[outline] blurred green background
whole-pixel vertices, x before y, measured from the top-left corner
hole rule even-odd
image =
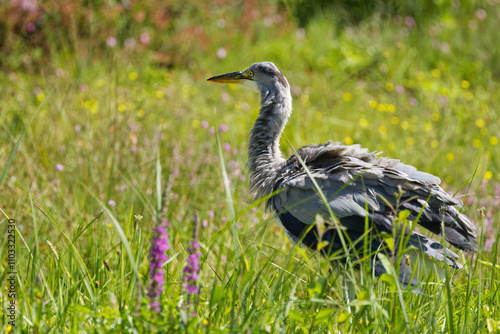
[[[121,264],[114,251],[121,246],[109,212],[123,225],[136,214],[144,218],[135,222],[145,234],[134,243],[141,273],[147,278],[147,255],[152,219],[158,215],[157,160],[161,162],[162,213],[170,222],[171,259],[165,301],[179,294],[179,279],[174,273],[181,272],[194,215],[210,224],[201,233],[206,269],[202,284],[211,292],[213,276],[223,277],[238,265],[238,255],[226,225],[233,222],[221,171],[221,157],[228,174],[234,206],[239,216],[237,224],[239,238],[247,254],[260,254],[262,245],[273,245],[273,259],[281,264],[291,245],[262,207],[250,210],[253,201],[245,169],[248,134],[258,111],[259,96],[240,88],[206,83],[207,77],[247,68],[252,62],[273,61],[290,81],[295,109],[283,136],[282,149],[286,155],[301,146],[333,139],[348,144],[357,143],[441,177],[444,189],[461,197],[466,205],[466,212],[479,226],[481,247],[487,255],[498,241],[495,232],[499,222],[500,184],[500,92],[499,1],[305,1],[198,1],[13,0],[0,2],[0,167],[0,202],[4,217],[11,216],[20,224],[19,267],[28,269],[20,278],[21,314],[42,331],[66,324],[67,328],[78,328],[86,312],[99,319],[96,307],[117,309],[110,294],[117,294],[122,276],[109,277],[100,262],[105,257],[114,268]],[[87,266],[87,274],[92,280],[116,282],[109,291],[102,289],[90,307],[84,300],[89,292],[77,285],[83,299],[74,299],[72,323],[47,305],[47,293],[55,296],[64,284],[52,277],[78,271],[71,247],[62,240],[66,232]],[[224,317],[208,321],[210,308],[199,310],[198,326],[227,323]],[[66,268],[53,260],[47,239],[66,257]],[[414,326],[432,331],[436,328],[420,317]],[[47,274],[45,287],[35,287],[40,273]],[[248,257],[255,264],[264,263],[267,255]],[[251,323],[232,319],[242,328],[253,328]],[[223,151],[219,157],[216,131]],[[123,303],[133,303],[133,292]],[[275,322],[263,320],[262,329]],[[475,324],[484,329],[484,322]]]

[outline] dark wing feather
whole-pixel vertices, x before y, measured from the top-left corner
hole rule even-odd
[[[476,234],[474,224],[456,209],[461,203],[450,196],[439,187],[440,179],[430,174],[418,171],[413,167],[392,159],[380,158],[357,145],[348,146],[330,142],[322,145],[313,145],[300,148],[297,153],[305,163],[327,200],[328,205],[340,222],[354,237],[365,232],[365,217],[369,218],[370,226],[379,231],[391,232],[395,209],[411,211],[409,219],[415,220],[420,213],[419,224],[436,234],[441,235],[443,222],[446,241],[461,249],[476,250]],[[315,248],[317,241],[315,228],[304,234],[310,225],[314,223],[317,215],[328,217],[329,211],[318,195],[313,182],[297,157],[293,155],[285,163],[275,182],[275,190],[282,190],[270,199],[267,204],[277,212],[284,227],[290,237],[296,241],[301,239],[308,247]],[[456,267],[461,266],[455,261],[459,257],[449,249],[444,254],[444,246],[413,231],[409,243],[428,255]],[[333,232],[329,235],[325,234],[322,238],[330,237],[330,247],[336,251],[340,245],[332,238]]]

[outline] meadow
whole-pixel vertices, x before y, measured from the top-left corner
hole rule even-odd
[[[381,2],[326,2],[280,1],[152,2],[82,1],[65,2],[14,1],[0,5],[0,92],[3,100],[0,106],[0,282],[0,332],[5,333],[496,333],[500,328],[500,267],[498,263],[500,214],[500,49],[498,45],[500,1]],[[332,266],[320,255],[292,244],[271,216],[249,191],[246,164],[249,132],[259,110],[259,96],[235,85],[224,86],[207,83],[207,77],[244,69],[256,61],[273,61],[290,81],[295,109],[282,138],[281,148],[286,157],[303,145],[334,140],[348,145],[356,143],[441,177],[443,189],[464,201],[464,211],[478,226],[479,253],[458,252],[464,268],[457,271],[439,264],[428,274],[417,295],[401,287],[391,275],[377,279],[365,266],[352,273],[342,264]],[[15,220],[16,254],[14,269],[8,259],[9,218]],[[8,277],[15,270],[15,322],[11,319]]]

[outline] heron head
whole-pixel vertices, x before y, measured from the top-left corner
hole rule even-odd
[[[264,87],[267,90],[280,89],[288,89],[289,87],[287,80],[278,68],[271,62],[261,62],[252,64],[248,69],[216,76],[207,79],[207,81],[219,83],[229,83],[240,84],[252,89],[260,92]]]

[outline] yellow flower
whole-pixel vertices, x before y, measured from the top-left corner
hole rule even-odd
[[[384,136],[387,134],[387,130],[385,126],[381,125],[382,126],[379,126],[378,130],[381,135]]]
[[[384,104],[378,104],[377,109],[377,110],[381,112],[386,110],[386,105]]]
[[[141,109],[137,111],[137,116],[141,118],[141,117],[145,116],[143,115],[145,114],[143,109]]]
[[[311,104],[309,98],[310,97],[306,94],[305,94],[301,96],[301,102],[303,106],[303,107],[308,108]]]
[[[485,179],[491,179],[493,175],[494,174],[490,171],[487,171],[484,176]]]
[[[127,109],[126,108],[125,104],[121,103],[118,105],[118,108],[119,112],[123,112]]]
[[[196,119],[192,121],[192,126],[195,128],[199,128],[201,124],[199,120]]]
[[[454,160],[455,156],[454,157],[454,153],[451,152],[446,155],[447,159],[451,161],[452,160]]]
[[[105,85],[105,81],[102,79],[100,79],[96,82],[98,88],[99,87],[103,87]]]
[[[425,79],[425,74],[422,72],[418,72],[416,75],[416,79],[419,81],[421,81]]]
[[[5,333],[10,333],[12,330],[12,326],[10,325],[8,325],[5,330],[7,332]]]
[[[351,145],[353,144],[353,140],[350,136],[346,136],[344,139],[345,144],[347,145]]]
[[[430,144],[432,148],[437,148],[439,144],[437,140],[432,140]]]
[[[481,141],[478,139],[474,139],[473,142],[473,146],[477,148],[479,148],[481,145]]]
[[[40,92],[36,97],[39,102],[42,102],[45,98],[45,94],[42,92]]]
[[[348,92],[344,92],[346,93],[343,93],[343,99],[346,101],[350,101],[352,98],[352,94]]]
[[[359,121],[361,127],[366,128],[369,124],[368,120],[367,120],[363,118]]]
[[[409,146],[413,146],[415,142],[414,138],[410,137],[408,137],[407,140],[407,145]]]
[[[392,104],[388,104],[386,107],[388,112],[393,113],[396,111],[396,107]]]
[[[207,319],[203,319],[202,323],[203,325],[207,325],[209,323]]]
[[[369,106],[372,108],[376,108],[377,106],[377,102],[373,100],[370,100],[369,102]]]
[[[437,113],[433,113],[431,117],[432,120],[436,122],[438,122],[440,120],[441,116],[441,115]]]
[[[481,128],[485,126],[485,121],[482,119],[477,119],[475,123],[477,127]]]
[[[462,80],[461,83],[461,87],[465,89],[468,89],[470,87],[470,83],[466,80]]]
[[[128,78],[133,81],[137,79],[138,76],[136,72],[131,72],[128,74]]]
[[[395,116],[391,118],[391,123],[395,125],[398,125],[400,121],[398,117]]]
[[[432,76],[436,78],[439,78],[441,75],[441,73],[439,69],[433,69],[431,72]]]
[[[162,98],[164,96],[164,92],[161,90],[157,90],[156,93],[156,97],[158,98]]]
[[[495,136],[491,136],[489,140],[490,144],[495,145],[497,145],[499,141],[499,139]]]
[[[389,84],[388,82],[385,86],[385,89],[389,92],[393,91],[394,89],[394,84],[389,82]]]
[[[401,122],[401,125],[400,125],[403,130],[409,129],[408,128],[410,124],[406,121]]]
[[[473,95],[472,93],[468,91],[468,92],[465,93],[465,97],[468,101],[472,100],[474,96]]]
[[[431,122],[427,122],[424,127],[424,130],[427,132],[431,131],[433,127]]]
[[[445,96],[449,96],[449,90],[446,88],[441,88],[440,91],[441,94]]]

